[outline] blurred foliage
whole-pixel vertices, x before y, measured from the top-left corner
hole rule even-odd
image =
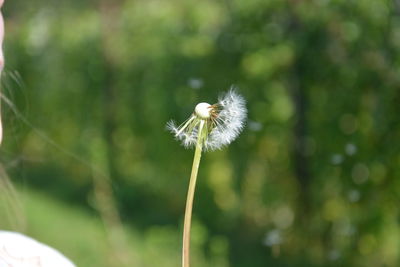
[[[400,266],[399,208],[400,184],[398,141],[400,137],[400,3],[395,0],[309,0],[194,1],[172,0],[101,1],[91,0],[40,0],[33,1],[7,0],[4,7],[7,34],[5,42],[6,70],[3,79],[3,91],[19,111],[16,115],[13,106],[3,105],[5,136],[1,156],[14,182],[32,189],[21,192],[22,198],[33,189],[41,195],[28,202],[27,221],[36,237],[62,248],[81,266],[104,266],[108,242],[101,232],[98,217],[94,223],[89,217],[96,216],[93,192],[94,169],[111,178],[118,210],[134,241],[129,241],[129,248],[139,260],[138,266],[175,266],[179,264],[181,231],[186,192],[193,151],[183,149],[164,129],[168,119],[184,120],[199,101],[215,102],[218,94],[235,84],[248,101],[249,117],[247,128],[237,141],[224,150],[205,154],[202,160],[194,210],[193,247],[193,266]]]

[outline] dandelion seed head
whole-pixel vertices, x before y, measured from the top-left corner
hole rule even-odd
[[[204,148],[209,151],[219,149],[229,144],[236,139],[244,127],[247,114],[246,104],[244,98],[237,93],[233,88],[219,98],[218,103],[212,105],[203,102],[196,105],[194,112],[191,117],[179,126],[176,126],[175,122],[171,121],[167,123],[167,129],[174,134],[176,139],[180,141],[187,148],[195,146],[199,140]],[[202,121],[204,126],[205,127],[200,127]],[[199,127],[202,130],[199,132]]]

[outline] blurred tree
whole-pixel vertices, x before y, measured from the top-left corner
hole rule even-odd
[[[192,153],[179,147],[163,128],[170,118],[186,118],[199,101],[213,102],[221,91],[236,84],[248,100],[249,118],[247,130],[229,149],[205,154],[194,208],[195,226],[194,240],[196,266],[396,266],[400,264],[398,225],[399,173],[397,166],[400,160],[396,143],[400,136],[399,111],[399,57],[400,41],[398,1],[382,0],[243,1],[145,0],[127,1],[30,1],[14,0],[6,3],[4,10],[7,24],[6,55],[9,64],[5,71],[4,87],[7,95],[30,123],[24,128],[22,116],[15,116],[5,107],[5,142],[2,155],[5,163],[17,163],[10,171],[16,182],[22,182],[70,203],[93,211],[92,180],[94,167],[111,179],[116,203],[123,222],[132,229],[139,230],[144,241],[137,256],[144,266],[154,266],[158,260],[156,255],[165,258],[165,266],[175,266],[179,260],[180,224],[182,220],[187,182]]]

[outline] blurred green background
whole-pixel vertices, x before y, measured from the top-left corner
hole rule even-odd
[[[400,168],[399,140],[400,135],[400,2],[395,0],[246,0],[168,0],[56,0],[7,0],[3,8],[6,25],[5,53],[6,63],[2,84],[4,94],[12,103],[2,105],[5,134],[0,157],[18,195],[3,194],[1,228],[21,231],[59,249],[79,266],[180,266],[182,220],[193,151],[183,149],[164,128],[168,120],[184,121],[198,102],[215,102],[219,94],[235,85],[247,101],[249,116],[246,129],[234,143],[221,151],[205,153],[202,159],[195,199],[192,240],[193,267],[332,266],[400,266]]]

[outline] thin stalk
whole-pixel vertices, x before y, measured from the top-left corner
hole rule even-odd
[[[182,260],[182,267],[190,267],[190,238],[191,222],[193,203],[194,196],[196,183],[201,156],[202,150],[202,137],[203,139],[202,133],[204,125],[204,121],[202,120],[199,127],[197,140],[195,152],[193,162],[188,191],[186,205],[184,221],[183,239]]]

